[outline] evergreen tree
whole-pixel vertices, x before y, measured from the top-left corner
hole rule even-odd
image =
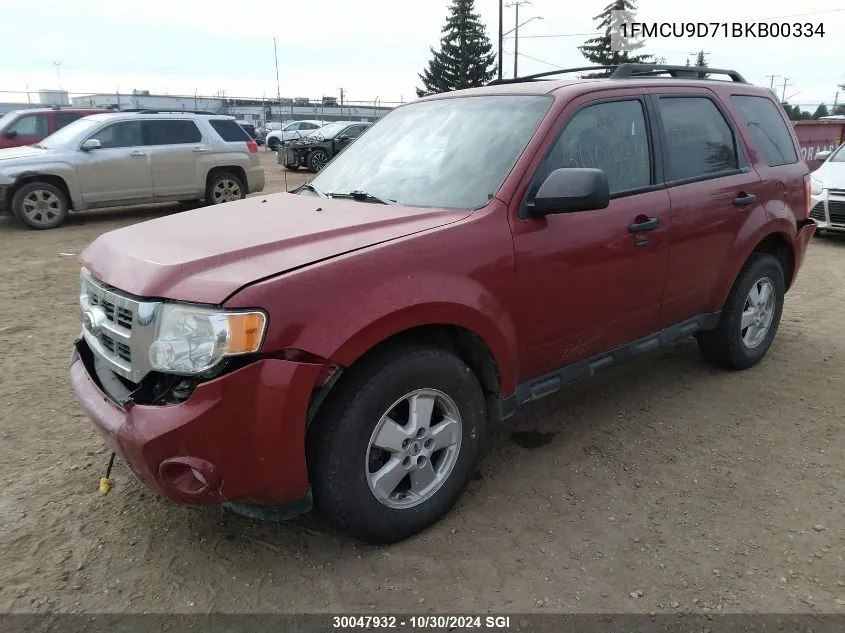
[[[483,86],[494,78],[496,71],[494,66],[496,57],[479,16],[475,11],[474,0],[453,0],[440,43],[440,52],[431,48],[432,57],[426,69],[419,76],[423,83],[423,87],[416,90],[418,97],[473,87]]]
[[[708,65],[704,51],[702,49],[697,55],[696,59],[695,66],[700,67],[708,67]]]
[[[688,56],[686,59],[686,63],[685,65],[686,67],[690,67],[691,66],[690,61]]]
[[[627,62],[634,63],[650,63],[652,55],[642,54],[638,55],[632,54],[644,47],[644,42],[630,37],[623,42],[619,36],[623,33],[621,26],[622,22],[629,24],[635,22],[636,0],[613,0],[601,13],[592,19],[599,20],[598,30],[603,30],[605,34],[587,40],[579,49],[586,59],[595,65],[614,66]],[[604,77],[610,74],[606,71],[584,76],[588,77]],[[611,47],[623,49],[614,51]],[[617,43],[622,46],[612,46]]]
[[[813,119],[818,119],[822,117],[829,116],[829,112],[825,103],[821,103],[817,108],[812,116]]]

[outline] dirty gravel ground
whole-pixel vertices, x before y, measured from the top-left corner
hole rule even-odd
[[[789,296],[777,342],[761,366],[740,374],[716,370],[702,363],[691,340],[620,368],[525,409],[494,435],[482,472],[454,512],[428,532],[390,548],[367,548],[332,532],[311,517],[284,525],[257,522],[213,508],[179,508],[147,492],[118,461],[113,492],[104,498],[96,490],[109,455],[72,396],[65,367],[79,324],[76,306],[78,266],[73,256],[103,231],[177,211],[173,206],[84,214],[57,231],[24,231],[8,218],[0,220],[3,273],[0,289],[0,604],[2,612],[369,612],[373,611],[552,612],[845,612],[845,480],[842,309],[845,304],[845,238],[816,238],[798,282]],[[265,154],[271,189],[281,189],[280,171]]]

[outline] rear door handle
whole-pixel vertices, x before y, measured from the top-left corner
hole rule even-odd
[[[146,156],[146,153],[141,151],[135,150],[137,151],[132,151],[129,156],[138,157]]]
[[[745,206],[755,203],[757,199],[757,196],[753,194],[746,194],[742,193],[733,200],[733,205],[738,207]]]
[[[636,222],[629,225],[628,230],[631,233],[636,233],[648,231],[655,229],[659,226],[659,222],[656,217],[652,217],[642,222]]]
[[[194,147],[192,151],[196,153],[203,153],[208,151],[207,148],[201,147]]]

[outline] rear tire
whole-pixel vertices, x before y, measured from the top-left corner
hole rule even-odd
[[[238,176],[229,172],[222,172],[214,175],[209,179],[205,197],[206,203],[210,205],[222,204],[228,202],[244,199],[246,195],[246,189],[244,184]]]
[[[39,230],[53,229],[64,223],[68,215],[69,209],[68,199],[64,192],[54,185],[41,181],[36,181],[24,185],[16,191],[12,199],[12,211],[18,221],[29,228]]]
[[[714,330],[700,333],[696,336],[701,353],[708,361],[724,367],[742,370],[756,365],[768,351],[776,334],[782,314],[785,291],[785,284],[782,266],[776,257],[767,253],[754,253],[749,259],[738,277],[724,306],[718,325]]]
[[[454,506],[464,490],[481,457],[486,430],[485,400],[478,380],[466,364],[450,353],[431,347],[407,346],[377,354],[349,370],[326,401],[308,431],[307,448],[309,471],[316,510],[338,529],[370,544],[388,544],[403,540],[434,524]]]
[[[273,152],[277,151],[281,143],[280,141],[275,139],[268,141],[266,146],[268,150]]]

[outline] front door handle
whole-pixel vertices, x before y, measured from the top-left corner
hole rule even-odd
[[[136,157],[139,157],[146,156],[146,153],[138,150],[130,152],[130,156]]]
[[[208,151],[206,148],[202,147],[194,147],[192,151],[196,153],[203,153]]]
[[[733,205],[738,207],[745,206],[755,203],[757,200],[757,196],[753,194],[746,194],[743,192],[738,195],[733,201]]]
[[[635,222],[629,225],[628,230],[631,233],[636,233],[654,230],[659,226],[659,220],[655,217],[651,217],[639,222]]]

